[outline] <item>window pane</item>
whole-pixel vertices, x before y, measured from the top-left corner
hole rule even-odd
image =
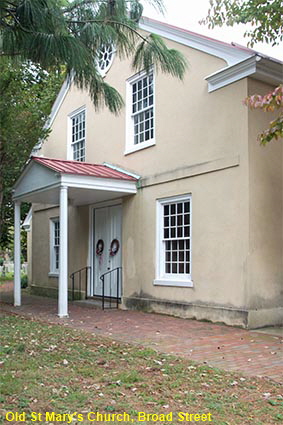
[[[145,125],[139,129],[134,128],[134,136],[139,136],[135,140],[135,142],[140,143],[144,141],[152,139],[154,136],[154,127],[153,118],[154,114],[153,109],[153,82],[152,73],[148,76],[142,77],[139,81],[135,82],[132,86],[132,113],[136,115],[133,118],[135,123],[136,118]]]
[[[172,273],[177,273],[177,263],[172,263]]]
[[[184,229],[184,236],[186,237],[190,237],[190,227],[189,226],[185,226]]]
[[[190,224],[189,226],[190,218],[190,206],[188,201],[172,203],[170,203],[163,205],[163,229],[164,245],[165,253],[164,251],[165,262],[164,266],[165,273],[172,274],[189,274],[190,270]]]
[[[182,215],[178,215],[177,218],[177,224],[178,226],[182,226],[183,222],[183,216]]]
[[[185,214],[184,217],[184,224],[190,224],[190,215],[189,214]]]
[[[85,159],[85,111],[83,111],[78,114],[72,118],[72,139],[73,159],[79,161],[84,161]]]
[[[185,212],[189,212],[190,210],[190,203],[189,202],[185,202],[184,205],[184,210]]]

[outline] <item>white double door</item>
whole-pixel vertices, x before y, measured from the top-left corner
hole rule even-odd
[[[103,292],[101,276],[105,273],[108,272],[104,277],[104,295],[107,296],[121,297],[122,274],[121,269],[113,270],[122,266],[122,257],[121,253],[122,249],[121,243],[122,211],[122,205],[114,205],[111,206],[94,209],[94,247],[93,251],[94,255],[94,259],[93,263],[94,267],[93,276],[94,282],[92,295],[102,296]]]

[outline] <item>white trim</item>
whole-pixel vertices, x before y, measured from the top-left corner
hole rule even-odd
[[[123,173],[132,177],[136,178],[137,180],[141,178],[141,176],[134,173],[128,171],[118,166],[105,162],[102,164],[112,169]]]
[[[95,263],[94,254],[94,236],[95,231],[94,226],[95,226],[94,219],[94,210],[97,209],[107,207],[116,206],[118,205],[122,207],[123,206],[122,199],[120,198],[118,199],[112,200],[95,203],[91,205],[89,205],[89,241],[88,260],[88,264],[90,264],[91,268],[91,276],[89,276],[88,289],[88,295],[91,295],[91,288],[93,288],[94,282],[94,261]],[[123,213],[122,215],[122,227],[123,225]]]
[[[47,129],[51,127],[59,110],[60,109],[63,102],[70,87],[73,80],[73,76],[69,77],[67,77],[63,84],[55,101],[53,104],[51,112],[47,121],[44,127],[45,128]]]
[[[228,65],[232,65],[249,57],[255,53],[250,49],[236,47],[230,44],[220,41],[180,28],[164,24],[164,23],[153,20],[143,17],[139,24],[140,29],[152,33],[154,33],[160,36],[208,54],[218,57],[226,61]]]
[[[185,194],[176,196],[159,199],[156,200],[156,277],[153,282],[153,285],[181,287],[193,287],[192,274],[192,229],[192,194]],[[163,239],[163,205],[176,202],[189,200],[190,204],[190,225],[191,229],[190,236],[190,274],[169,274],[164,272],[165,256],[164,258]]]
[[[162,286],[181,287],[193,287],[193,281],[189,279],[185,280],[171,279],[167,278],[169,279],[161,278],[163,279],[155,279],[153,282],[154,285],[158,286]]]
[[[26,216],[24,221],[22,225],[21,226],[24,231],[29,232],[30,232],[31,228],[32,218],[32,207],[30,207],[30,208],[27,215]]]
[[[61,318],[68,317],[68,188],[65,186],[61,186],[60,189],[60,239],[59,262],[59,267],[58,300],[58,316]]]
[[[114,61],[116,54],[117,51],[115,47],[112,45],[112,56],[109,64],[103,71],[99,66],[99,58],[97,57],[96,62],[96,66],[98,73],[102,76],[100,77],[104,78],[110,69]],[[99,53],[99,48],[98,50],[98,55]]]
[[[211,92],[247,77],[252,77],[261,81],[276,85],[282,83],[283,68],[283,64],[279,62],[271,62],[258,55],[255,55],[229,67],[220,70],[210,75],[205,78],[208,83],[208,92]]]
[[[51,277],[58,277],[59,275],[59,269],[60,268],[56,269],[54,247],[54,239],[55,223],[59,223],[59,226],[60,226],[60,221],[58,216],[49,219],[49,248],[50,256],[49,267],[49,271],[48,276]],[[60,227],[59,227],[59,231],[60,231]],[[59,257],[60,259],[60,255],[59,253]]]
[[[63,174],[61,177],[61,184],[65,185],[69,187],[87,189],[94,189],[106,191],[124,192],[131,193],[136,193],[137,189],[136,188],[136,182],[134,181],[116,179],[106,178],[101,178],[90,176],[73,175],[69,174]]]
[[[21,236],[20,221],[21,203],[17,201],[14,204],[14,306],[21,306]]]
[[[148,72],[144,70],[137,73],[126,80],[126,138],[124,155],[125,155],[156,145],[156,114],[155,87],[156,83],[154,67],[151,67]],[[153,125],[154,135],[153,139],[150,139],[141,143],[134,144],[134,129],[132,113],[132,85],[138,80],[150,74],[151,72],[153,76],[153,106],[152,104],[153,112]]]
[[[52,107],[51,112],[48,117],[43,128],[47,129],[51,128],[59,110],[60,110],[62,104],[67,94],[71,84],[73,80],[73,76],[69,76],[71,77],[67,77],[62,85],[58,95],[57,96],[54,102]],[[33,155],[37,154],[40,149],[41,151],[42,145],[43,145],[45,140],[40,139],[34,146],[32,151],[32,155]]]
[[[93,231],[92,231],[94,223],[93,222],[93,207],[90,205],[88,209],[88,213],[89,215],[88,220],[89,224],[88,245],[88,249],[87,264],[91,267],[90,271],[91,271],[88,275],[87,291],[87,295],[90,296],[91,292],[91,288],[93,288],[94,276],[93,257],[94,253],[93,246],[94,241],[93,240]]]
[[[156,144],[155,140],[150,140],[145,142],[139,143],[141,144],[133,145],[130,149],[129,147],[124,151],[124,155],[128,155],[135,152],[148,148],[152,146],[155,146]]]
[[[77,115],[83,112],[85,113],[85,160],[86,158],[86,151],[87,131],[87,112],[86,105],[83,105],[75,110],[68,114],[67,119],[67,160],[74,160],[73,155],[72,134],[72,119]]]

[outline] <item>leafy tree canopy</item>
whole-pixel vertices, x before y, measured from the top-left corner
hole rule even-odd
[[[232,26],[235,24],[251,24],[250,28],[243,34],[250,39],[249,43],[251,47],[258,42],[264,42],[276,45],[283,41],[283,4],[282,0],[210,0],[210,7],[207,17],[200,22],[206,24],[211,28],[225,25]],[[283,85],[281,85],[272,92],[264,96],[260,95],[249,96],[244,103],[252,109],[261,109],[265,111],[270,111],[279,110],[279,115],[275,120],[271,121],[268,129],[267,129],[258,136],[258,140],[263,144],[283,137]]]
[[[210,0],[210,8],[208,12],[208,16],[201,22],[207,24],[211,28],[225,25],[232,26],[235,24],[251,24],[251,28],[245,32],[245,36],[250,39],[249,43],[252,47],[256,42],[265,42],[274,45],[279,44],[283,39],[283,23],[282,19],[283,13],[283,5],[282,0]]]
[[[59,73],[43,71],[40,67],[26,63],[17,65],[6,58],[1,58],[0,67],[0,129],[0,207],[0,247],[7,247],[12,236],[9,230],[13,225],[13,215],[12,188],[30,154],[33,147],[39,139],[47,136],[48,131],[43,128],[57,93],[63,81]],[[24,216],[27,211],[27,207],[23,205],[22,212]]]
[[[1,114],[0,151],[0,238],[4,246],[7,241],[13,213],[11,191],[13,185],[38,139],[46,137],[46,131],[42,129],[62,81],[59,74],[70,77],[78,87],[88,90],[95,107],[107,106],[111,112],[118,113],[123,104],[123,100],[115,88],[108,85],[97,70],[96,66],[101,46],[114,46],[119,58],[132,57],[134,70],[149,69],[153,63],[157,69],[182,79],[187,66],[185,58],[176,50],[167,48],[161,38],[154,35],[141,35],[138,24],[143,9],[139,0],[1,0],[0,5],[0,90],[3,95],[0,99]],[[159,10],[163,10],[162,0],[146,0]]]
[[[145,37],[138,31],[138,22],[142,12],[142,6],[139,0],[14,0],[10,1],[4,0],[0,4],[1,55],[39,63],[44,68],[64,66],[68,75],[73,75],[75,83],[80,87],[88,90],[96,108],[105,103],[112,112],[117,113],[123,104],[122,98],[116,90],[108,85],[96,69],[99,48],[104,45],[114,45],[119,58],[133,56],[133,66],[134,70],[147,69],[154,63],[156,67],[179,78],[183,77],[186,67],[186,62],[183,56],[177,51],[173,49],[168,49],[159,37],[151,35]],[[162,0],[147,0],[160,10],[163,10]]]

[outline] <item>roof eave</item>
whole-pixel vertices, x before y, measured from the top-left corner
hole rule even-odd
[[[256,54],[251,57],[238,63],[211,74],[205,78],[208,83],[208,92],[212,92],[223,87],[247,77],[252,77],[258,80],[275,86],[282,83],[283,69],[283,63],[266,58]]]
[[[153,32],[158,35],[176,42],[201,51],[208,54],[215,56],[226,61],[229,67],[230,66],[250,57],[253,53],[252,49],[244,48],[240,48],[230,44],[183,29],[179,28],[157,21],[144,17],[143,17],[139,25],[140,28],[148,32]]]

